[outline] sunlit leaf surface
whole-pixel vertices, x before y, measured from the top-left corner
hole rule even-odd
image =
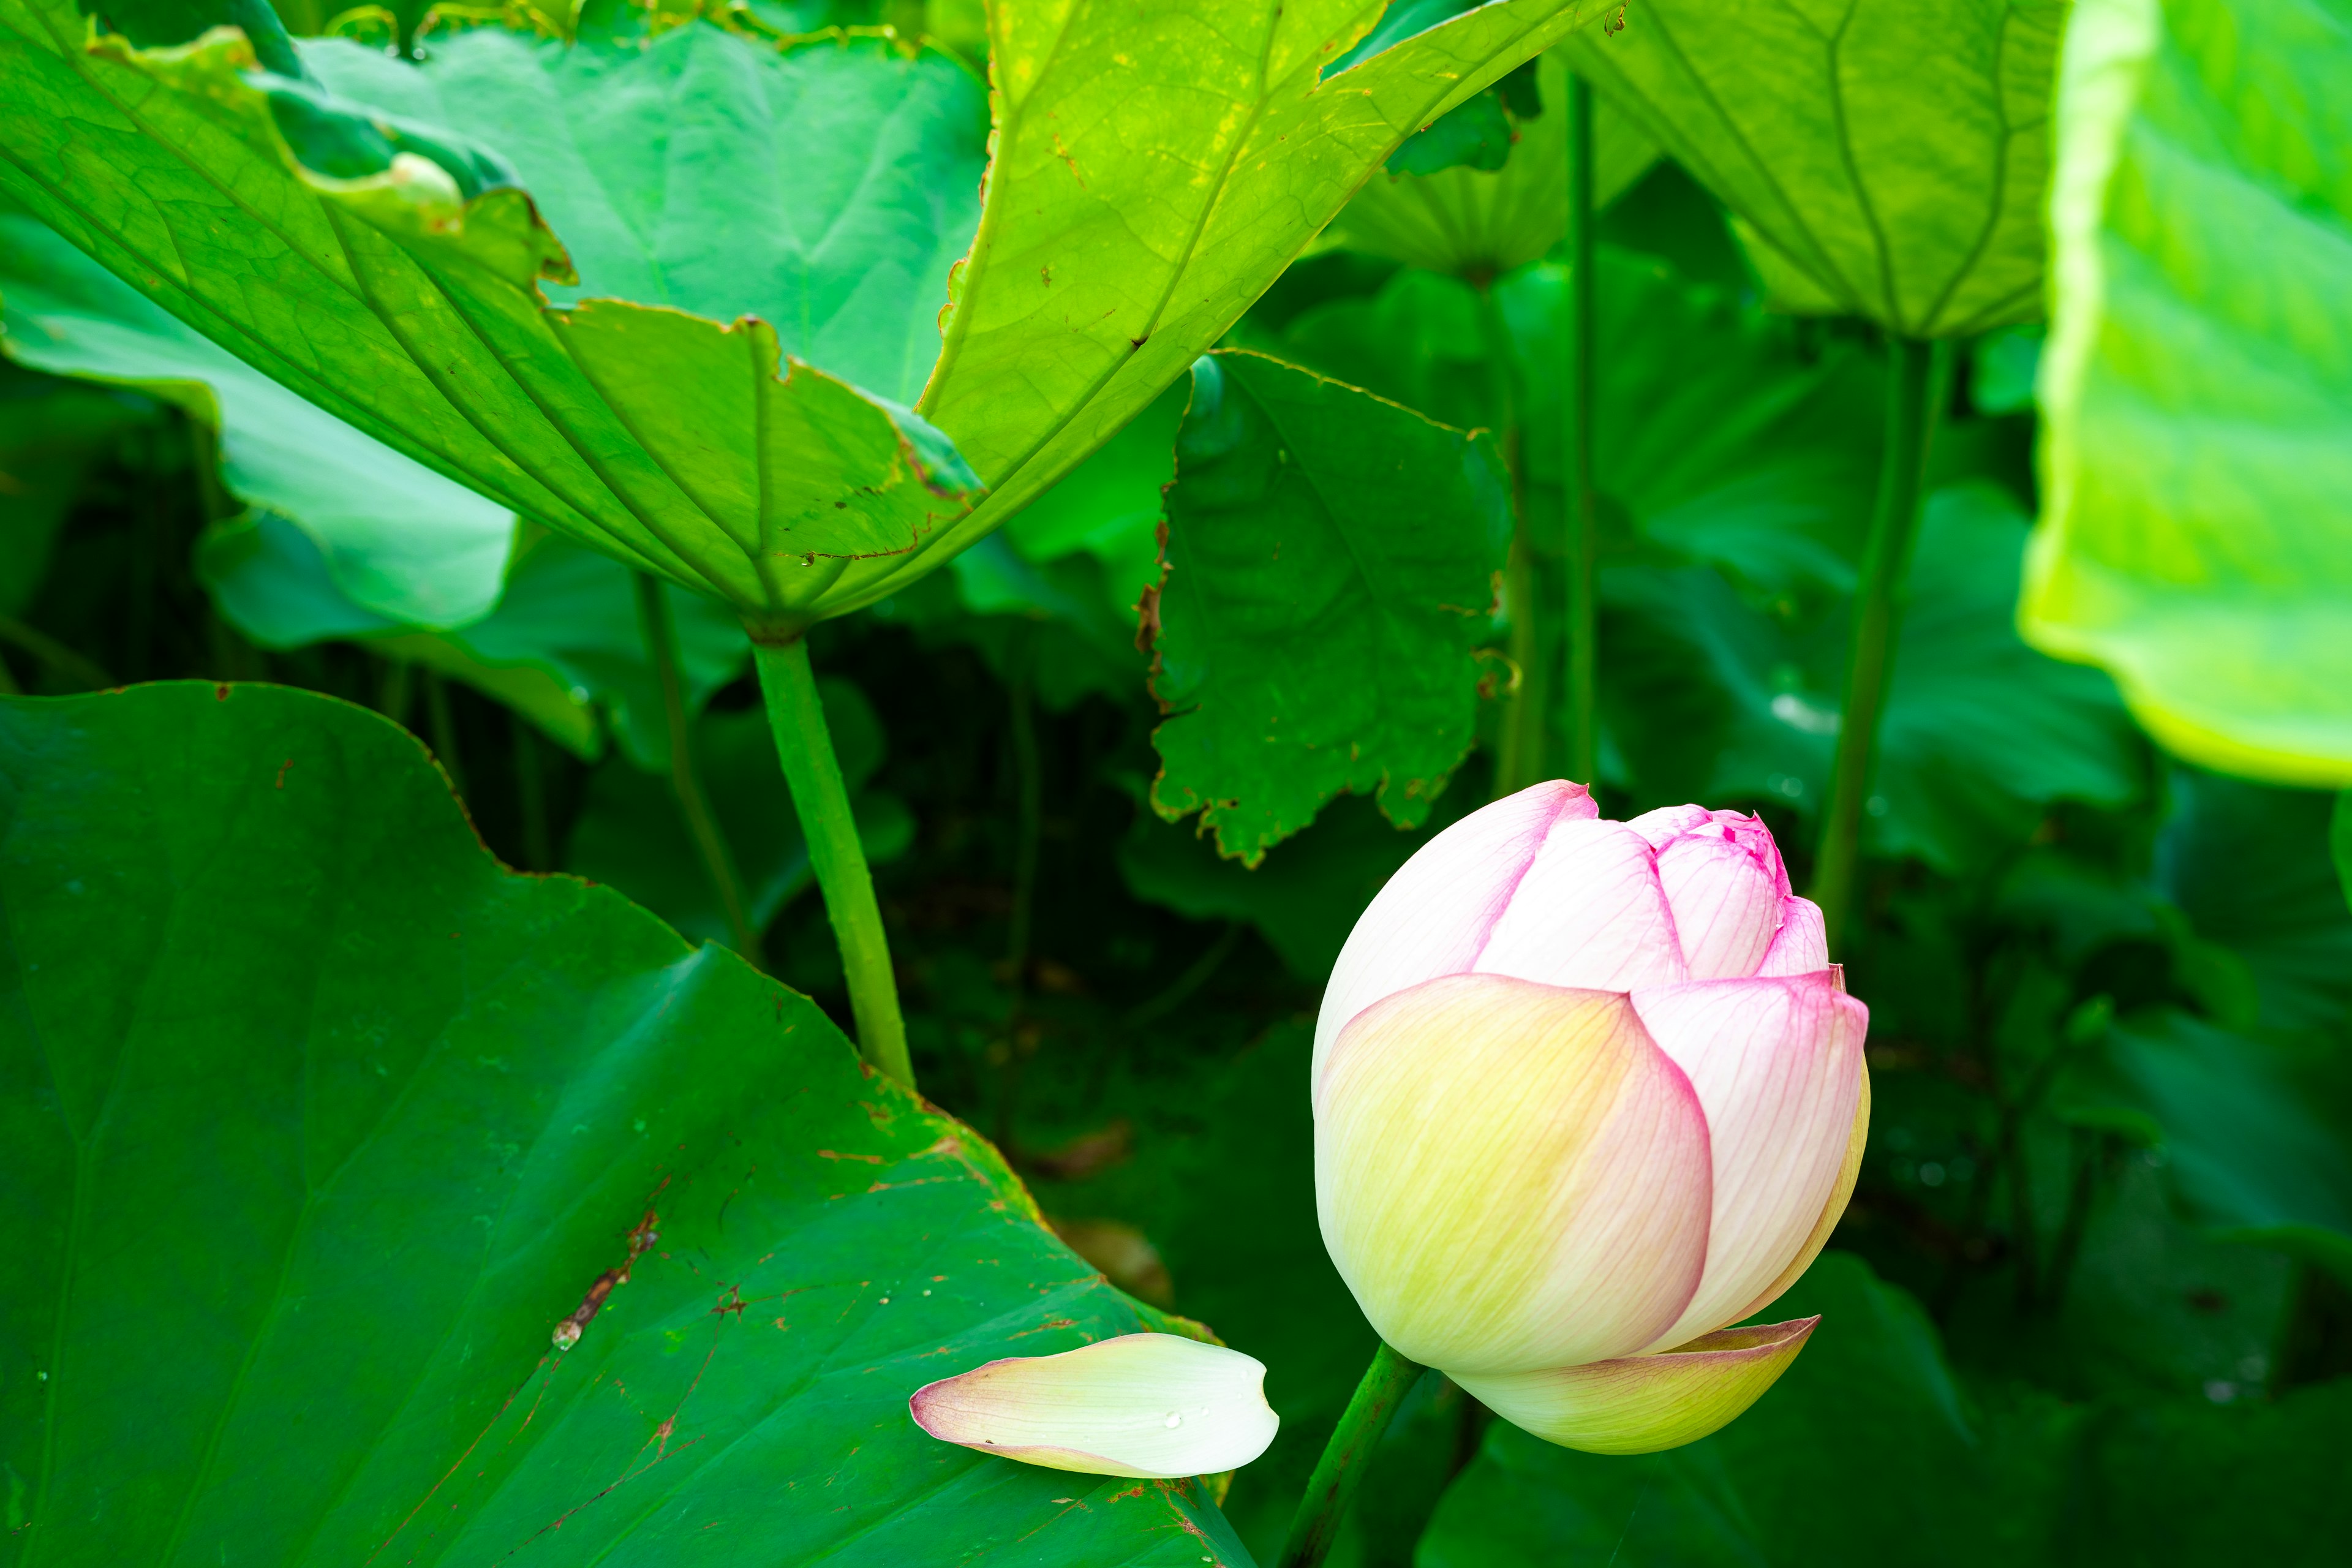
[[[1728,7],[1717,0],[1651,0],[1629,10],[1622,32],[1579,34],[1565,48],[1570,61],[1729,206],[1778,304],[1804,313],[1854,313],[1913,336],[1961,336],[2041,312],[2048,109],[2063,0],[1765,0]]]
[[[2034,545],[2020,620],[2036,646],[2112,669],[2138,717],[2165,745],[2204,765],[2283,783],[2340,787],[2352,783],[2352,19],[2325,0],[2084,0],[2070,29],[2052,213],[2057,260],[2053,331],[2042,364],[2046,511]]]

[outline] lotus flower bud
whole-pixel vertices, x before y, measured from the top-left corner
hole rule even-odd
[[[1264,1364],[1239,1352],[1171,1334],[1141,1332],[1111,1338],[1058,1354],[1002,1359],[917,1390],[909,1401],[912,1416],[932,1436],[1045,1468],[1110,1476],[1170,1479],[1229,1471],[1257,1458],[1275,1436],[1279,1422],[1263,1394]]]
[[[1496,802],[1440,833],[1400,870],[1363,914],[1340,955],[1318,1019],[1312,1081],[1318,1210],[1326,1245],[1375,1329],[1403,1355],[1442,1369],[1509,1420],[1549,1440],[1601,1452],[1645,1452],[1695,1440],[1739,1415],[1796,1356],[1812,1321],[1727,1331],[1777,1299],[1819,1252],[1852,1193],[1867,1126],[1866,1012],[1827,961],[1819,910],[1793,895],[1770,833],[1755,818],[1688,805],[1604,822],[1583,787],[1555,781]]]

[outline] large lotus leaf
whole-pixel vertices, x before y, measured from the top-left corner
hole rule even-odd
[[[977,156],[944,173],[928,148],[961,134],[976,153],[978,88],[944,55],[906,58],[880,39],[782,47],[698,23],[639,42],[566,47],[489,31],[460,36],[440,51],[477,75],[441,105],[479,104],[530,124],[526,108],[577,86],[597,111],[539,126],[549,139],[577,141],[570,180],[552,174],[539,205],[512,184],[505,158],[466,133],[344,100],[316,83],[248,77],[254,56],[240,34],[215,31],[190,47],[142,53],[113,38],[85,47],[82,18],[63,0],[0,3],[0,183],[59,232],[186,321],[292,390],[505,506],[726,599],[757,625],[790,630],[854,553],[912,551],[974,482],[937,431],[795,355],[835,342],[821,329],[856,286],[953,248],[970,213],[933,187],[971,189]],[[655,299],[547,306],[538,280],[634,288],[675,263],[695,304],[733,303],[705,248],[713,234],[750,247],[730,258],[750,301],[763,284],[819,271],[729,327]],[[904,310],[897,323],[841,335],[859,373],[904,374]],[[740,202],[744,189],[807,203],[793,225],[730,225],[710,209]],[[357,84],[380,86],[353,45],[305,47]],[[584,279],[546,225],[572,216],[586,234]],[[647,157],[675,155],[652,194],[680,187],[679,209],[645,199]],[[692,120],[714,128],[701,140],[664,130]],[[841,243],[810,255],[796,247],[830,231]],[[909,264],[906,234],[932,227]]]
[[[188,48],[142,53],[106,39],[90,48],[67,0],[1,0],[3,181],[45,219],[180,315],[299,393],[522,512],[728,599],[767,636],[883,597],[1019,510],[1143,407],[1230,324],[1402,140],[1601,9],[1597,0],[1500,0],[1407,37],[1321,83],[1322,68],[1367,30],[1379,9],[1360,0],[1229,0],[1205,13],[1192,0],[1158,0],[1141,12],[1013,7],[991,18],[997,127],[983,216],[947,318],[947,342],[920,405],[931,424],[786,355],[803,323],[740,317],[735,325],[629,301],[546,309],[536,284],[583,281],[499,157],[477,138],[341,99],[313,84],[244,79],[254,57],[241,38],[218,33]],[[778,47],[691,25],[622,46],[645,93],[579,126],[580,136],[643,142],[686,100],[705,120],[747,113],[744,80],[825,52],[902,74],[921,68],[880,43]],[[883,142],[870,96],[789,151],[857,160]],[[681,50],[719,50],[729,64],[705,77],[658,63]],[[988,510],[950,529],[983,480],[995,488]],[[929,170],[863,184],[899,190]]]
[[[1050,1236],[1018,1183],[978,1136],[867,1069],[818,1008],[714,947],[695,948],[607,889],[499,868],[415,741],[363,710],[287,689],[189,683],[0,706],[0,892],[9,915],[0,1078],[0,1185],[20,1244],[0,1304],[0,1460],[8,1471],[11,1561],[158,1564],[585,1564],[1247,1563],[1192,1485],[1097,1479],[1020,1466],[930,1440],[906,1415],[912,1388],[999,1355],[1062,1350],[1150,1321]]]
[[[336,595],[358,612],[354,619],[446,627],[480,617],[496,603],[514,532],[513,513],[410,459],[278,384],[185,325],[32,218],[0,209],[0,353],[48,372],[140,388],[178,403],[215,432],[223,482],[238,500],[279,517],[311,541]],[[299,611],[276,618],[260,606],[239,627],[264,646],[285,647],[310,639]]]
[[[446,128],[501,155],[564,245],[579,282],[544,288],[559,305],[598,296],[666,306],[721,322],[753,314],[773,325],[786,352],[880,397],[908,405],[919,395],[940,350],[938,316],[950,265],[966,250],[977,223],[988,122],[983,86],[970,72],[936,50],[908,57],[870,37],[777,50],[705,24],[674,28],[639,47],[571,47],[492,27],[435,39],[423,69],[356,44],[331,40],[303,49],[304,64],[330,92],[421,124]]]
[[[1616,35],[1580,34],[1566,44],[1569,59],[1727,205],[1778,305],[1803,312],[1859,314],[1915,337],[1964,336],[2041,311],[2048,108],[2064,0],[1759,0],[1730,6],[1715,0],[1644,0]]]
[[[919,409],[955,441],[992,493],[946,537],[957,548],[1024,506],[1150,403],[1210,347],[1328,223],[1402,140],[1606,8],[1601,0],[1500,0],[1428,24],[1458,5],[1397,6],[1402,37],[1318,79],[1381,15],[1380,0],[1152,0],[1115,7],[1058,3],[1000,5],[990,13],[996,136],[980,233],[955,280],[940,361]],[[886,595],[928,562],[854,563],[835,593],[849,605]]]
[[[1474,652],[1486,637],[1511,531],[1507,472],[1490,437],[1465,434],[1348,386],[1246,351],[1224,351],[1201,362],[1177,454],[1153,642],[1152,689],[1167,714],[1153,736],[1164,766],[1150,788],[1152,807],[1171,821],[1195,810],[1223,852],[1255,866],[1269,846],[1307,825],[1326,800],[1344,791],[1370,795],[1399,826],[1420,824],[1473,741],[1481,670]]]
[[[1509,160],[1497,171],[1456,166],[1430,174],[1388,174],[1370,179],[1325,232],[1319,243],[1386,257],[1412,266],[1484,281],[1542,256],[1566,234],[1568,213],[1567,126],[1568,71],[1559,49],[1542,57],[1537,74],[1543,113],[1517,122]],[[1658,159],[1660,147],[1636,122],[1604,100],[1594,103],[1595,203],[1603,208],[1636,182]]]
[[[2053,331],[2043,363],[2045,515],[2032,553],[2020,620],[2037,647],[2109,668],[2140,721],[2167,746],[2204,765],[2283,783],[2338,787],[2352,783],[2352,17],[2330,0],[2084,0],[2070,27],[2058,111],[2058,163],[2052,210],[2056,283]]]

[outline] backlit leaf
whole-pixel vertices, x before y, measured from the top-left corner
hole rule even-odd
[[[2041,374],[2046,510],[2031,557],[2020,622],[2037,647],[2111,669],[2137,717],[2163,744],[2201,765],[2286,784],[2339,788],[2352,783],[2352,30],[2339,5],[2286,0],[2082,0],[2071,26],[2060,105],[2053,225],[2056,252],[2054,321]]]
[[[1616,34],[1580,33],[1565,47],[1570,62],[1729,206],[1777,305],[1807,313],[1855,313],[1915,337],[1963,336],[2041,312],[2048,108],[2064,0],[1759,0],[1729,7],[1715,0],[1643,0]]]

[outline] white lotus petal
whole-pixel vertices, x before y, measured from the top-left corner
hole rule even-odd
[[[1582,785],[1551,780],[1484,806],[1433,837],[1394,874],[1357,921],[1328,981],[1318,1017],[1311,1075],[1318,1084],[1332,1043],[1349,1018],[1381,998],[1430,978],[1471,969],[1542,844],[1559,823],[1595,818],[1598,809]]]
[[[1632,1002],[1658,1046],[1685,1072],[1706,1114],[1713,1163],[1712,1205],[1705,1279],[1676,1321],[1650,1348],[1676,1344],[1738,1319],[1805,1245],[1840,1180],[1861,1088],[1867,1008],[1843,992],[1832,971],[1800,976],[1699,982],[1636,993]]]
[[[1276,1436],[1279,1421],[1263,1396],[1264,1364],[1241,1352],[1175,1335],[1146,1332],[1116,1337],[1058,1354],[1003,1359],[919,1389],[908,1402],[913,1418],[931,1436],[978,1450],[1049,1468],[1123,1477],[1171,1479],[1230,1471],[1258,1458]]]
[[[1621,822],[1565,821],[1547,835],[1473,966],[1480,973],[1503,974],[1557,986],[1621,991],[1679,982],[1689,977],[1673,917],[1654,864],[1654,852],[1641,835]]]
[[[1711,1166],[1703,1112],[1685,1078],[1645,1034],[1625,994],[1551,987],[1492,974],[1437,978],[1370,1006],[1350,1022],[1328,1061],[1315,1132],[1318,1215],[1326,1246],[1375,1330],[1404,1355],[1450,1372],[1523,1372],[1627,1354],[1650,1342],[1678,1318],[1699,1281],[1706,1253]]]

